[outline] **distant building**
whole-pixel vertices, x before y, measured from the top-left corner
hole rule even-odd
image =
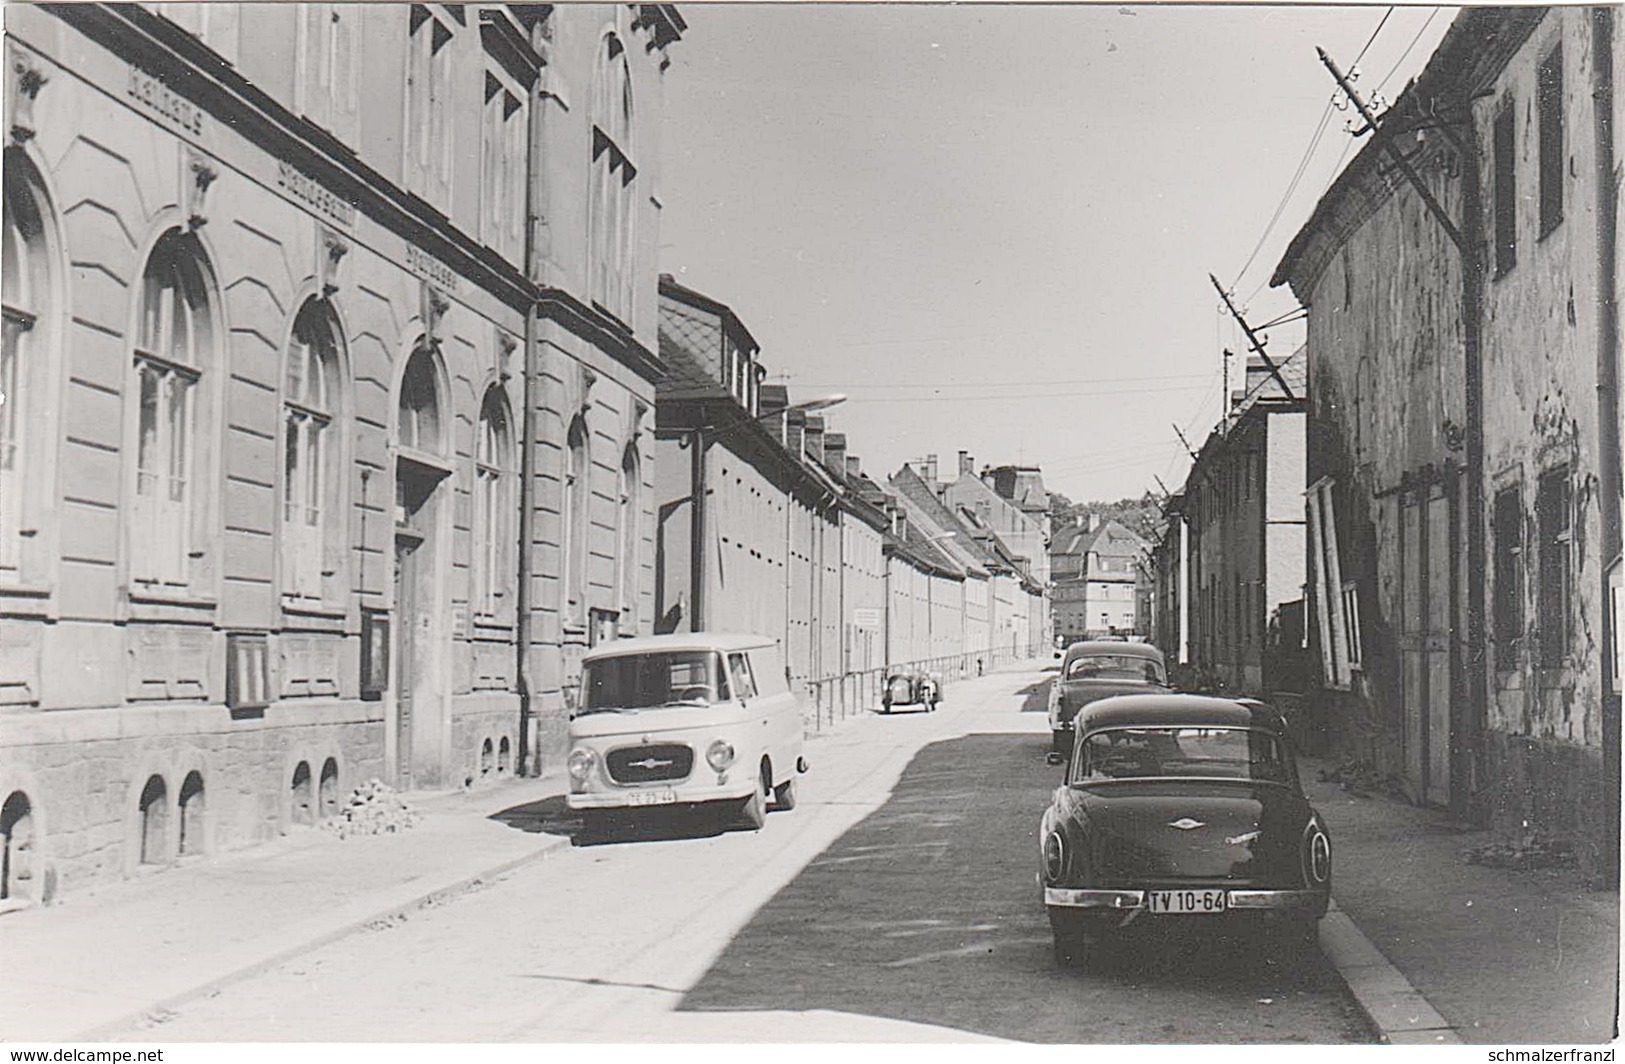
[[[1055,634],[1069,642],[1106,635],[1141,633],[1137,585],[1143,580],[1139,563],[1147,547],[1143,539],[1115,520],[1102,520],[1099,515],[1089,514],[1055,533],[1049,557],[1055,580],[1052,597]]]
[[[1256,356],[1248,364],[1243,387],[1233,395],[1229,413],[1207,438],[1181,490],[1179,533],[1187,538],[1189,607],[1189,662],[1224,691],[1262,697],[1279,690],[1302,690],[1302,606],[1306,552],[1303,510],[1307,357],[1302,348],[1279,364],[1280,382]]]

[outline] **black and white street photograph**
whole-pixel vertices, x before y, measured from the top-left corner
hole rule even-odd
[[[1622,623],[1621,215],[1625,208],[1625,7],[1135,2],[36,2],[5,0],[0,385],[0,1040],[9,1061],[544,1060],[605,1045],[726,1061],[888,1044],[900,1053],[1034,1059],[1044,1046],[1100,1046],[1130,1062],[1381,1045],[1463,1062],[1613,1061],[1619,1033]]]

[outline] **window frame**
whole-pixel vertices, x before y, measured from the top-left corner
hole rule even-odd
[[[1491,623],[1498,669],[1505,671],[1515,667],[1518,647],[1524,642],[1525,609],[1524,592],[1527,555],[1523,505],[1523,484],[1518,483],[1499,488],[1492,497],[1491,524],[1494,554],[1492,565]]]
[[[330,301],[313,295],[302,300],[291,321],[283,353],[278,487],[279,597],[284,609],[295,612],[330,612],[342,608],[346,589],[348,495],[345,474],[347,467],[347,348],[341,321]],[[308,390],[319,377],[322,395],[292,395],[291,367],[297,345],[302,351],[301,387]],[[300,343],[301,323],[306,329],[319,330],[315,343]],[[303,521],[292,511],[301,508]]]
[[[1566,165],[1566,132],[1565,128],[1563,47],[1561,41],[1543,56],[1537,69],[1536,107],[1537,111],[1537,149],[1539,224],[1540,237],[1544,238],[1560,226],[1564,216]]]
[[[212,560],[218,532],[211,517],[217,493],[211,484],[219,448],[207,446],[212,436],[226,329],[210,256],[196,235],[178,226],[165,226],[145,252],[134,294],[129,353],[128,498],[125,569],[132,598],[212,599]],[[176,306],[162,303],[168,290],[186,304],[185,352],[175,351]],[[152,379],[152,464],[146,464],[145,382]],[[143,491],[144,477],[167,478],[167,492]],[[153,275],[160,260],[163,271],[176,280],[172,287]]]
[[[1494,258],[1494,277],[1499,278],[1508,274],[1516,266],[1518,241],[1517,222],[1517,184],[1516,110],[1514,97],[1507,93],[1497,110],[1492,124],[1491,167],[1492,248]]]
[[[1572,645],[1571,631],[1574,600],[1574,560],[1573,556],[1574,500],[1571,465],[1565,464],[1544,471],[1537,482],[1536,501],[1537,556],[1536,651],[1541,669],[1552,670],[1565,668]]]
[[[470,609],[476,622],[487,625],[512,625],[514,610],[513,597],[506,594],[501,580],[512,572],[518,532],[511,521],[513,485],[516,473],[513,419],[507,395],[501,385],[493,382],[484,393],[476,427],[474,465],[474,491],[470,561]]]

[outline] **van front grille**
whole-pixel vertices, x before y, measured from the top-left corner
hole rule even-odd
[[[605,762],[611,779],[620,784],[637,784],[686,779],[691,772],[694,758],[693,749],[685,744],[663,743],[639,745],[612,750],[606,755]]]

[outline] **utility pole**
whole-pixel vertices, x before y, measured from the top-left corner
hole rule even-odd
[[[1465,598],[1466,628],[1465,650],[1452,640],[1451,656],[1452,669],[1449,804],[1452,816],[1464,821],[1483,813],[1469,804],[1474,758],[1479,755],[1487,710],[1488,686],[1485,635],[1486,628],[1485,583],[1481,578],[1486,566],[1481,341],[1485,256],[1478,235],[1482,230],[1479,164],[1474,144],[1457,145],[1461,174],[1463,221],[1458,227],[1335,62],[1319,47],[1316,53],[1363,120],[1380,145],[1458,250],[1462,265],[1461,311],[1463,326],[1464,409],[1466,573],[1472,574],[1464,583],[1460,578],[1462,567],[1451,565],[1451,604]]]
[[[1177,423],[1172,426],[1180,441],[1193,461],[1198,461],[1198,454],[1192,447],[1180,428]]]
[[[1229,365],[1234,352],[1227,347],[1222,349],[1221,359],[1222,375],[1222,389],[1221,394],[1224,414],[1221,418],[1221,433],[1228,435],[1229,415],[1231,405],[1229,383]]]
[[[1214,274],[1210,273],[1209,277],[1213,286],[1220,296],[1225,306],[1243,331],[1255,353],[1261,358],[1280,387],[1286,399],[1294,400],[1296,396],[1279,371],[1278,367],[1265,351],[1264,345],[1241,313],[1235,306],[1229,294],[1223,287]],[[1224,399],[1227,413],[1229,398],[1227,393]]]

